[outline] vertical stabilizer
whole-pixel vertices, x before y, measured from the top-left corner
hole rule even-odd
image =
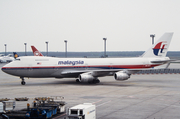
[[[14,57],[15,59],[20,56],[15,52],[13,52]]]
[[[156,43],[151,46],[152,47],[148,49],[141,57],[166,57],[167,52],[173,35],[173,33],[164,33],[166,34],[162,34],[164,35],[160,37],[158,41],[156,41]]]
[[[33,46],[31,46],[34,56],[43,56],[42,53],[41,53]]]

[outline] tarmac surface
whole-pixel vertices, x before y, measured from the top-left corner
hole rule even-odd
[[[12,99],[20,97],[25,97],[32,98],[39,97],[62,96],[64,97],[64,101],[67,103],[66,107],[71,107],[83,103],[94,103],[96,106],[96,115],[97,119],[171,119],[179,119],[180,117],[180,74],[176,74],[140,75],[131,75],[131,79],[124,81],[118,81],[114,80],[114,77],[107,77],[99,78],[101,82],[98,84],[88,84],[76,83],[74,79],[65,79],[43,78],[33,78],[27,79],[25,77],[26,85],[21,85],[20,83],[21,81],[19,77],[15,77],[4,73],[0,70],[0,98],[10,98]],[[180,64],[174,64],[170,67],[180,68]],[[0,69],[4,64],[0,64]],[[26,107],[26,103],[25,101],[24,107]],[[16,105],[17,107],[18,103],[17,101]],[[15,108],[18,109],[18,107]]]

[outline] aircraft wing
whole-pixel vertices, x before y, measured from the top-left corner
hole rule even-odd
[[[61,72],[61,75],[64,77],[72,77],[70,76],[78,77],[80,75],[78,74],[86,73],[86,71],[80,71],[76,70],[78,71],[72,71],[74,70],[71,71],[67,70],[69,71],[65,71]]]
[[[95,77],[97,77],[110,76],[114,75],[115,72],[123,71],[130,75],[130,74],[135,73],[142,70],[148,70],[146,69],[108,69],[102,70],[103,69],[99,70],[73,70],[75,71],[71,70],[71,71],[69,70],[61,72],[61,75],[66,77],[67,75],[67,77],[72,76],[78,77],[80,74],[86,73],[90,74]]]

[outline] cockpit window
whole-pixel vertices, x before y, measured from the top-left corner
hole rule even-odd
[[[49,61],[49,59],[35,59],[35,61]]]

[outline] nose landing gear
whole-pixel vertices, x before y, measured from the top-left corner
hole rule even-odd
[[[19,77],[22,79],[21,84],[24,85],[27,83],[24,81],[24,77]]]

